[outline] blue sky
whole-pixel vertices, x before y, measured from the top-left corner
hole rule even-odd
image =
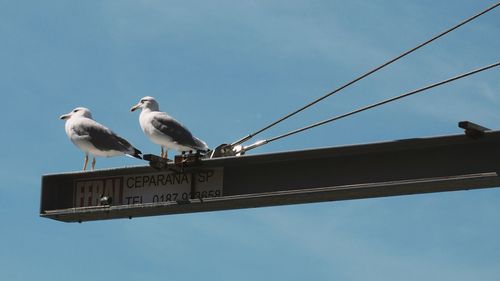
[[[130,280],[159,278],[171,280],[495,280],[500,276],[500,189],[496,189],[218,212],[72,224],[38,218],[41,175],[81,169],[83,154],[68,141],[59,116],[78,106],[90,107],[96,119],[116,131],[146,153],[160,153],[139,130],[138,115],[128,111],[143,95],[156,96],[162,109],[175,116],[212,147],[242,137],[490,5],[496,1],[445,0],[401,1],[125,1],[0,1],[0,92],[3,100],[0,175],[0,274],[2,280]],[[497,69],[256,149],[252,154],[460,133],[456,122],[467,119],[498,130],[500,122],[500,73]],[[492,12],[285,123],[262,134],[263,139],[499,60],[500,9]],[[97,168],[145,164],[139,160],[124,158],[97,159]]]

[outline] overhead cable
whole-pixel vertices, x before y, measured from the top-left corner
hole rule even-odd
[[[500,66],[500,61],[459,75],[458,75],[424,87],[404,93],[395,97],[384,100],[355,110],[350,112],[327,119],[310,125],[299,129],[294,130],[284,134],[265,140],[261,140],[251,145],[242,147],[242,153],[249,150],[263,145],[301,132],[326,124],[364,111],[401,99],[436,87],[455,81],[480,72]]]
[[[420,44],[413,48],[408,50],[394,58],[380,65],[360,76],[336,89],[319,98],[296,110],[284,116],[264,127],[236,141],[229,145],[230,147],[234,147],[243,143],[251,139],[255,136],[302,111],[331,96],[350,86],[387,66],[406,56],[451,32],[468,23],[494,9],[500,5],[500,2],[495,4],[452,27],[442,32],[428,40]]]

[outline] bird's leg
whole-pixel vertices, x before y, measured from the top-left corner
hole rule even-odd
[[[164,150],[163,146],[161,146],[161,150],[160,157],[162,157],[163,159],[164,154]]]
[[[165,149],[164,158],[168,160],[168,149],[167,148]]]
[[[84,162],[83,171],[86,171],[87,166],[88,162],[88,154],[85,154]]]
[[[91,167],[92,172],[93,171],[95,166],[96,160],[96,159],[94,155]]]

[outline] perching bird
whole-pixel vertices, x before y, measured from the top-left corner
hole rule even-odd
[[[95,156],[110,157],[112,156],[127,155],[140,159],[142,159],[140,155],[141,151],[132,146],[129,142],[117,135],[111,130],[92,119],[91,113],[89,109],[82,107],[78,107],[69,113],[61,116],[59,119],[66,120],[65,127],[66,133],[71,141],[80,149],[85,152],[85,157],[83,169],[85,171],[87,167],[89,154],[93,155],[91,170],[94,170],[95,164]]]
[[[161,157],[168,158],[168,149],[173,149],[182,152],[193,150],[204,151],[208,149],[207,143],[193,136],[188,129],[172,117],[164,112],[160,112],[158,102],[152,97],[146,96],[140,100],[140,102],[131,108],[132,112],[139,108],[143,109],[139,118],[140,125],[144,133],[149,137],[151,141],[161,146]]]

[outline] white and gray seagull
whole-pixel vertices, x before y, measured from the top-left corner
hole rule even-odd
[[[140,155],[141,151],[132,146],[129,142],[122,138],[106,127],[92,119],[91,113],[89,109],[82,107],[77,107],[69,113],[60,116],[60,119],[65,120],[65,129],[66,133],[75,146],[85,152],[85,157],[83,169],[85,171],[87,167],[89,154],[93,155],[91,170],[94,170],[96,156],[108,157],[124,155],[128,155],[140,159],[142,159]]]
[[[149,138],[152,142],[161,146],[161,157],[168,158],[168,149],[173,149],[181,152],[192,151],[190,150],[204,151],[208,150],[207,144],[203,141],[193,136],[189,130],[179,122],[164,112],[159,111],[159,104],[153,97],[147,96],[141,99],[138,104],[134,105],[131,109],[132,112],[140,108],[142,110],[138,120],[143,131]]]

